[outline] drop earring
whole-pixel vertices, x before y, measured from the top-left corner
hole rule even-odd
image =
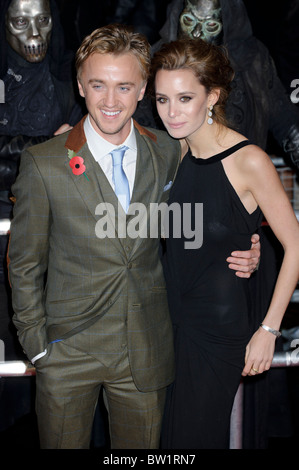
[[[208,115],[209,116],[207,122],[210,125],[214,124],[213,123],[213,117],[212,119],[213,112],[212,114],[213,109],[213,105],[212,104],[209,108]]]

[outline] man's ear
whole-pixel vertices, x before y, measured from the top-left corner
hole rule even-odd
[[[79,92],[81,97],[85,98],[85,95],[82,84],[80,82],[78,78],[77,81]]]
[[[145,82],[141,89],[138,97],[138,101],[141,101],[143,98],[146,90],[147,84],[147,82]]]

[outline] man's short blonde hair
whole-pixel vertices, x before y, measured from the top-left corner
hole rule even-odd
[[[133,32],[128,26],[117,24],[112,24],[99,28],[94,31],[84,39],[76,54],[76,59],[75,61],[77,76],[80,81],[80,74],[82,66],[86,59],[95,53],[104,54],[113,54],[118,55],[127,53],[131,53],[137,58],[140,68],[143,80],[147,82],[150,71],[151,56],[150,53],[150,45],[146,37],[139,33]]]

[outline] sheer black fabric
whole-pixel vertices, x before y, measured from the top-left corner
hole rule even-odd
[[[228,447],[230,415],[235,394],[241,379],[241,373],[244,366],[245,349],[251,335],[251,301],[249,280],[237,277],[234,272],[228,269],[226,259],[232,251],[249,249],[251,244],[251,236],[261,224],[262,216],[259,207],[250,215],[244,207],[224,171],[222,160],[249,142],[244,141],[226,151],[207,159],[196,159],[188,152],[181,164],[170,195],[169,208],[177,202],[181,209],[181,237],[177,230],[176,214],[169,219],[169,238],[166,238],[166,251],[164,263],[170,310],[175,336],[176,368],[176,376],[174,384],[169,388],[164,421],[162,440],[162,448],[224,449]],[[191,225],[196,237],[201,229],[203,233],[202,247],[196,249],[186,248],[186,243],[191,241],[186,235],[186,228],[185,210],[190,210],[186,204],[191,204]],[[196,206],[199,202],[203,204],[203,222],[199,224],[196,213]]]

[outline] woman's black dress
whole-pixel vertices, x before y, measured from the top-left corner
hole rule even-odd
[[[259,207],[250,215],[244,207],[224,171],[222,160],[250,142],[244,141],[227,150],[208,159],[197,159],[188,152],[182,162],[170,194],[169,209],[174,208],[173,203],[178,203],[182,210],[181,224],[183,235],[178,237],[178,216],[176,210],[169,210],[169,234],[166,234],[166,252],[164,263],[170,310],[173,323],[176,359],[176,376],[174,384],[169,387],[166,404],[161,443],[162,448],[214,449],[227,448],[229,443],[229,433],[230,417],[234,397],[241,379],[241,373],[244,366],[245,348],[250,338],[249,319],[251,306],[248,279],[240,278],[229,268],[226,259],[235,250],[249,250],[251,245],[250,237],[261,224],[262,216]],[[192,230],[196,229],[195,243],[186,248],[185,242],[191,241],[188,229],[188,203],[192,203]],[[203,221],[200,223],[199,208],[195,204],[202,203]],[[200,230],[203,236],[201,248],[194,248],[200,239]]]

